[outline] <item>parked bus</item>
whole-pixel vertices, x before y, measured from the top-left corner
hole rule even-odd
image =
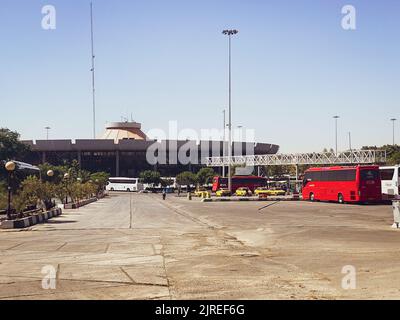
[[[111,191],[126,191],[128,192],[139,191],[143,189],[143,185],[140,183],[138,178],[129,178],[119,177],[115,177],[113,178],[109,178],[109,180],[106,187],[106,190]]]
[[[400,192],[400,187],[399,183],[400,177],[399,165],[395,165],[397,166],[390,166],[380,167],[380,174],[382,186],[382,196],[383,200],[389,200],[394,199],[399,197]]]
[[[302,194],[304,200],[317,201],[336,201],[340,203],[349,202],[357,203],[364,202],[377,202],[382,200],[381,187],[381,181],[379,171],[379,166],[355,166],[353,167],[332,167],[312,168],[306,171],[304,177]]]
[[[243,187],[247,187],[253,192],[259,187],[265,187],[267,184],[267,179],[263,177],[255,176],[232,176],[232,193],[235,193],[238,188]],[[221,189],[228,189],[228,178],[220,177],[214,177],[212,187],[212,191],[215,192]]]

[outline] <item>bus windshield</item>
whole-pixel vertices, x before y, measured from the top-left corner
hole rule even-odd
[[[395,171],[395,169],[382,169],[380,170],[381,180],[387,181],[391,181],[393,178]]]

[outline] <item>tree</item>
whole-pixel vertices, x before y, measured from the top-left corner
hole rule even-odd
[[[197,174],[196,177],[196,181],[201,185],[212,183],[213,179],[214,178],[216,174],[212,168],[201,168]]]
[[[6,128],[0,128],[0,180],[6,180],[7,176],[7,173],[1,160],[7,161],[8,160],[20,160],[24,158],[28,154],[30,150],[29,146],[23,143],[19,140],[20,135],[16,132],[10,130]],[[20,180],[16,174],[14,176],[14,184],[19,184]],[[13,190],[17,188],[13,185],[12,185]]]
[[[165,179],[160,179],[160,183],[163,188],[168,187],[174,184],[174,181],[172,179],[168,178],[163,178]]]
[[[35,206],[39,204],[46,210],[50,205],[51,201],[55,194],[54,189],[54,185],[48,182],[43,182],[35,176],[29,176],[22,182],[20,187],[21,191],[13,197],[13,201],[14,207],[18,212],[22,212],[27,206]]]
[[[387,154],[387,164],[392,165],[400,164],[400,146],[398,145],[386,145],[381,148],[381,149],[386,150]]]
[[[400,151],[397,151],[390,155],[390,156],[388,160],[388,164],[393,165],[400,164]]]
[[[104,172],[97,172],[90,175],[90,179],[94,184],[95,185],[97,190],[96,191],[97,194],[101,193],[104,189],[108,181],[110,176],[108,173]]]
[[[393,165],[400,164],[400,146],[398,145],[385,145],[383,146],[378,148],[377,146],[364,146],[363,145],[362,150],[382,150],[386,151],[387,159],[386,164],[391,165]]]
[[[284,175],[293,173],[293,170],[295,170],[294,166],[281,165],[278,165],[274,166],[264,166],[263,170],[266,176],[270,177],[272,176],[277,177],[281,177]]]
[[[152,184],[156,185],[160,184],[161,180],[160,173],[156,171],[147,170],[142,172],[139,174],[140,180],[141,183]]]
[[[10,130],[6,128],[0,128],[0,160],[17,160],[25,157],[30,150],[29,146],[23,143],[19,140],[20,136],[19,133]]]
[[[53,182],[51,183],[57,184],[61,183],[64,178],[64,174],[68,172],[69,171],[69,167],[65,165],[61,166],[56,166],[46,163],[45,163],[38,166],[41,172],[41,176],[43,181]],[[53,171],[53,176],[49,177],[47,174],[50,170]]]
[[[184,185],[188,186],[189,189],[191,184],[192,185],[196,183],[197,182],[197,178],[195,174],[191,172],[187,171],[181,173],[176,176],[176,183],[180,185]]]
[[[0,181],[0,210],[6,209],[7,207],[7,200],[8,202],[7,192],[5,184]]]

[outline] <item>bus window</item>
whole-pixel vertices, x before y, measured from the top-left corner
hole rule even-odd
[[[377,170],[361,170],[360,172],[360,176],[361,180],[365,181],[370,180],[378,180],[379,178],[379,174]]]
[[[381,180],[390,181],[393,179],[394,174],[395,170],[393,169],[381,169],[380,172]]]

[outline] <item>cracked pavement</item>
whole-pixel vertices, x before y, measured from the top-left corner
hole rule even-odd
[[[0,230],[0,299],[317,299],[398,297],[397,281],[390,278],[397,270],[395,266],[399,259],[390,251],[397,249],[399,235],[388,227],[391,215],[390,206],[361,207],[357,206],[338,206],[333,204],[283,203],[259,212],[260,203],[202,203],[197,200],[189,201],[170,194],[164,202],[159,195],[115,193],[108,197],[76,210],[64,210],[63,215],[25,230]],[[351,292],[340,289],[341,266],[353,263],[359,270],[362,287]],[[42,267],[52,265],[56,271],[56,289],[42,289]],[[389,260],[390,264],[374,261],[374,257]],[[353,215],[358,210],[363,214]]]

